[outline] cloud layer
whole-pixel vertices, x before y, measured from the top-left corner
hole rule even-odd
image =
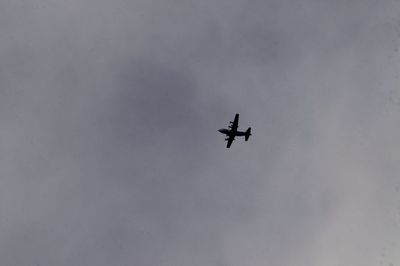
[[[398,89],[399,5],[396,1],[301,1],[157,1],[111,1],[5,0],[0,5],[0,185],[0,256],[3,265],[166,265],[233,265],[387,265],[400,263],[399,250],[400,222],[398,125],[400,93]],[[252,126],[254,134],[248,143],[238,139],[229,151],[224,148],[223,138],[216,130],[226,125],[237,111],[241,114],[240,127]]]

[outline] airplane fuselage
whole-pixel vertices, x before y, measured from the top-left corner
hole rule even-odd
[[[218,130],[219,132],[228,136],[245,136],[246,134],[246,132],[240,131],[235,131],[223,128],[223,129]]]

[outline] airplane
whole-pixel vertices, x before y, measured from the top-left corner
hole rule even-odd
[[[235,121],[230,121],[229,129],[225,129],[225,128],[218,130],[221,133],[226,135],[225,141],[227,141],[227,148],[230,148],[231,145],[236,136],[243,136],[245,137],[245,141],[249,141],[248,140],[251,135],[251,127],[249,127],[245,132],[241,131],[238,131],[239,114],[236,114],[234,120]]]

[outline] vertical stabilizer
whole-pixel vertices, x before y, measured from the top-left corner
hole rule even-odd
[[[251,135],[251,127],[249,127],[245,133],[245,141],[249,141],[248,140]]]

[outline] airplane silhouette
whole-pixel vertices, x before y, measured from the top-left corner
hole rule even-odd
[[[245,141],[249,141],[248,140],[251,135],[251,127],[248,128],[245,132],[241,131],[238,131],[239,114],[236,114],[234,120],[235,121],[230,121],[229,129],[225,129],[225,128],[218,130],[221,133],[226,135],[225,141],[227,141],[227,148],[230,148],[231,145],[236,136],[245,136]]]

